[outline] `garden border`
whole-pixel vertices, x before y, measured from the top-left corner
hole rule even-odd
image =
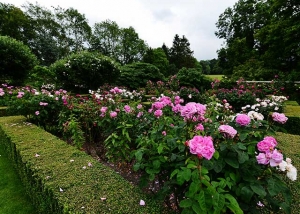
[[[23,116],[11,116],[9,117],[0,117],[0,143],[4,144],[10,158],[16,167],[22,182],[39,213],[47,214],[64,213],[152,213],[164,213],[164,209],[160,203],[151,198],[108,167],[100,163],[82,151],[77,150],[76,148],[67,144],[53,135],[34,125],[27,122]],[[146,206],[140,206],[140,200],[145,200]]]

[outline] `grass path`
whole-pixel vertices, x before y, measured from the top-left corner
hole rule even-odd
[[[9,160],[4,151],[4,149],[0,144],[0,202],[0,214],[36,214],[35,209],[31,203],[30,199],[25,194],[25,190],[21,183],[21,182],[12,164]]]

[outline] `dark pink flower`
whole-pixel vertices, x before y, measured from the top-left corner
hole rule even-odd
[[[228,125],[220,125],[218,129],[220,133],[223,133],[225,137],[234,138],[237,133],[237,131],[232,127]]]
[[[190,147],[190,151],[192,154],[196,154],[199,157],[203,157],[209,160],[211,159],[215,151],[213,144],[212,137],[208,136],[194,136],[193,139],[189,140],[188,145]]]

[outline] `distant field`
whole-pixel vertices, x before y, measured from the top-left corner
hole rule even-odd
[[[205,75],[208,77],[213,80],[217,79],[220,80],[223,78],[223,75]]]

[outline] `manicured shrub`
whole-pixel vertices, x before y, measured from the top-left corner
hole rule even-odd
[[[183,69],[180,69],[177,75],[177,79],[179,80],[180,86],[183,86],[194,87],[201,91],[203,91],[211,88],[211,80],[203,74],[200,70],[193,68],[188,68],[190,69],[185,68],[181,68]]]
[[[119,65],[115,61],[108,57],[100,54],[85,51],[80,53],[76,53],[56,62],[50,66],[50,70],[56,74],[59,86],[69,91],[74,92],[88,93],[88,89],[96,90],[100,86],[106,83],[110,84],[114,84],[120,74]]]
[[[22,85],[27,76],[29,72],[34,66],[38,64],[37,58],[31,51],[28,47],[21,42],[9,37],[5,36],[0,36],[0,82],[8,82],[15,85]]]
[[[121,74],[118,80],[118,85],[126,86],[127,87],[131,89],[137,89],[141,87],[145,87],[147,83],[148,80],[155,82],[164,79],[164,75],[160,72],[158,68],[152,64],[146,63],[136,62],[138,63],[134,63],[122,66],[121,70]]]

